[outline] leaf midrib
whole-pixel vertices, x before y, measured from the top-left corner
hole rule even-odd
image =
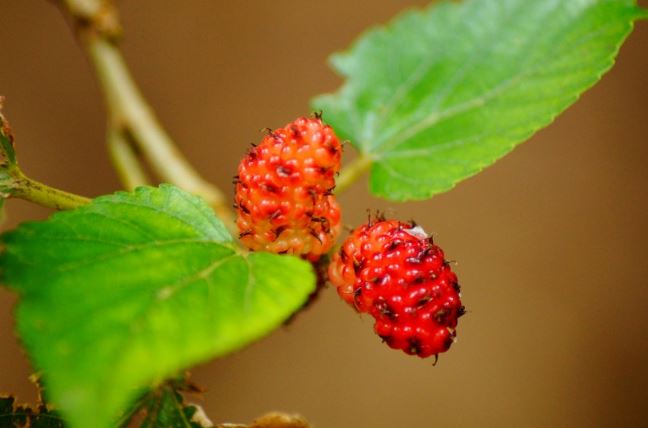
[[[471,107],[473,103],[479,103],[481,98],[485,98],[485,94],[472,99],[468,100],[456,106],[448,108],[445,113],[442,111],[434,111],[428,115],[426,120],[430,122],[429,127],[441,120],[463,112],[477,106]],[[414,79],[408,79],[395,93],[407,94],[409,90],[419,84],[427,76],[432,65],[438,60],[436,57],[428,56],[421,64],[419,68],[413,73]],[[402,127],[395,130],[389,135],[379,140],[375,145],[371,146],[371,151],[377,155],[382,152],[388,151],[390,147],[395,147],[407,139],[401,138],[390,144],[390,138],[402,129]],[[378,120],[373,122],[379,124],[384,123],[385,116],[394,109],[402,96],[394,96],[387,103],[387,108],[379,113]],[[489,54],[493,49],[495,45],[491,42],[498,34],[494,31],[489,38],[484,40],[479,39],[479,46],[473,48],[473,51],[481,51],[479,47],[487,46]],[[525,10],[525,6],[529,6],[532,2],[528,2],[513,10],[504,19],[506,23],[512,22],[515,18]],[[460,73],[465,76],[470,69],[480,62],[485,57],[482,55],[473,55],[474,60],[469,63],[469,65],[461,68]],[[438,94],[436,97],[435,105],[439,105],[453,93],[450,91],[445,91],[445,95],[442,99]],[[376,135],[376,130],[371,131],[371,135]],[[458,7],[467,7],[463,4],[454,6]],[[389,147],[378,150],[385,145]],[[456,88],[458,83],[451,87]],[[368,147],[364,143],[362,147]],[[528,40],[533,40],[530,36]]]
[[[487,104],[521,80],[537,73],[543,57],[538,57],[518,73],[496,87],[478,96],[441,111],[435,111],[427,115],[423,120],[417,121],[417,125],[408,128],[406,132],[399,133],[403,127],[394,130],[390,133],[385,133],[384,137],[373,146],[369,147],[364,140],[360,146],[371,150],[371,157],[376,161],[390,157],[389,154],[398,152],[396,148],[428,129],[443,121]],[[609,25],[605,25],[580,37],[569,46],[578,46],[606,30]],[[409,81],[398,90],[406,86],[413,87],[421,81],[428,73],[420,72],[421,76],[414,81]],[[523,7],[512,11],[506,19],[510,21],[524,11]],[[558,1],[555,7],[547,12],[547,16],[551,16],[561,9],[561,5]],[[431,58],[420,66],[428,70],[435,61]],[[398,97],[393,97],[389,108],[393,109]],[[552,55],[560,56],[564,51],[564,46]],[[536,37],[530,36],[527,40],[527,46],[534,41]],[[379,132],[374,128],[370,131],[370,135],[374,135]],[[381,120],[372,121],[377,125],[385,122]],[[587,13],[588,8],[580,11],[581,15]],[[555,40],[558,35],[554,34],[551,40]],[[447,92],[445,99],[452,93]],[[478,64],[475,60],[471,65]],[[488,43],[481,42],[482,46]],[[443,101],[438,101],[437,105]],[[492,42],[490,46],[492,51]]]
[[[236,253],[234,248],[221,242],[202,238],[189,238],[187,239],[182,239],[162,241],[153,241],[142,244],[132,245],[122,245],[120,251],[108,251],[98,256],[92,257],[84,257],[82,261],[75,261],[59,265],[55,272],[61,274],[66,273],[95,264],[137,252],[155,248],[160,248],[178,245],[213,245],[227,248]]]

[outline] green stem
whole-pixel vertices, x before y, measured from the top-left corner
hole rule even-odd
[[[73,10],[75,17],[82,19],[86,19],[98,16],[100,16],[102,10],[107,4],[102,0],[63,0],[67,7]]]
[[[19,170],[15,170],[13,174],[15,178],[12,191],[11,196],[26,200],[40,205],[58,210],[67,210],[76,208],[90,203],[91,199],[53,188],[27,177]]]
[[[371,158],[362,154],[355,159],[341,170],[340,174],[336,181],[336,195],[341,193],[346,190],[362,175],[370,169],[372,162]]]
[[[214,186],[203,179],[192,167],[179,151],[159,123],[134,82],[119,50],[115,44],[91,32],[86,38],[86,48],[99,78],[111,115],[115,121],[132,133],[134,140],[151,163],[152,168],[164,180],[177,185],[190,192],[200,195],[216,208],[225,204],[224,195]]]
[[[114,127],[110,127],[107,138],[109,151],[113,165],[114,166],[121,181],[126,189],[130,191],[137,187],[149,184],[149,180],[131,143],[126,136],[124,132]]]
[[[138,88],[116,43],[121,31],[116,12],[111,2],[104,0],[59,0],[64,9],[75,21],[80,38],[95,69],[107,106],[111,124],[128,133],[143,155],[148,160],[153,172],[164,181],[174,184],[205,199],[213,208],[216,213],[229,227],[233,227],[233,215],[225,195],[216,187],[201,177],[180,152],[160,124]]]

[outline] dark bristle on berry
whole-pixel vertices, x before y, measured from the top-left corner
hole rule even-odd
[[[390,348],[399,349],[408,354],[426,358],[447,351],[455,340],[458,320],[466,311],[461,302],[456,275],[446,261],[442,250],[432,242],[422,228],[412,221],[406,223],[378,218],[354,230],[333,257],[328,270],[330,282],[337,287],[338,294],[357,311],[370,314],[375,320],[374,331]]]
[[[315,262],[332,247],[341,229],[339,205],[331,191],[335,186],[335,178],[341,166],[341,144],[331,127],[323,123],[319,115],[310,118],[301,117],[281,128],[274,130],[267,129],[261,142],[246,155],[239,164],[236,183],[237,226],[242,233],[241,242],[251,250],[298,255]]]

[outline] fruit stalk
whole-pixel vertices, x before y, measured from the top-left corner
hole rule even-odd
[[[340,194],[346,190],[361,176],[370,169],[372,162],[371,158],[363,154],[359,156],[341,170],[340,174],[336,181],[336,188],[335,193]]]

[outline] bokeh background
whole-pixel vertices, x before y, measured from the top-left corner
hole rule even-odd
[[[272,409],[304,413],[318,428],[457,427],[648,427],[648,334],[648,250],[648,23],[640,23],[621,51],[616,67],[592,90],[550,126],[494,166],[430,201],[395,205],[370,197],[364,179],[341,197],[345,224],[356,225],[365,220],[365,208],[382,208],[404,219],[414,218],[434,234],[451,259],[456,259],[468,313],[460,322],[458,343],[433,367],[431,361],[415,359],[389,349],[371,332],[371,318],[358,316],[338,299],[333,289],[325,290],[319,302],[286,328],[234,355],[204,364],[192,371],[194,380],[209,390],[200,401],[214,421],[247,421]],[[324,64],[329,53],[346,47],[367,26],[382,23],[404,8],[423,5],[425,1],[399,0],[298,2],[294,1],[141,0],[119,2],[126,36],[122,47],[140,86],[179,145],[206,177],[231,192],[230,179],[247,144],[259,140],[261,127],[279,127],[296,116],[309,113],[309,97],[336,88],[340,81]],[[15,129],[22,167],[35,178],[86,196],[108,193],[120,188],[104,147],[105,120],[101,97],[89,66],[68,27],[50,1],[41,0],[0,0],[0,94],[7,96],[6,111]],[[16,393],[21,401],[33,400],[36,392],[27,379],[31,366],[13,334],[12,308],[16,297],[0,289],[0,391]],[[8,228],[25,219],[43,219],[49,211],[18,201],[10,201]]]

